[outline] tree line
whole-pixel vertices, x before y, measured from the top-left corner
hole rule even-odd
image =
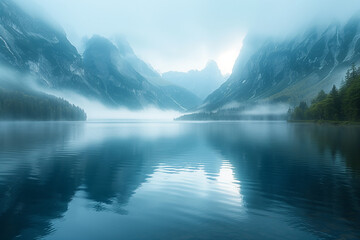
[[[0,120],[28,120],[51,121],[55,120],[74,121],[81,121],[86,120],[87,116],[84,110],[74,105],[63,99],[49,95],[32,92],[22,92],[14,90],[11,91],[0,89]]]
[[[306,102],[302,102],[295,108],[289,110],[289,116],[291,120],[314,120],[337,121],[352,121],[356,122],[360,121],[360,69],[354,65],[346,72],[345,80],[340,89],[337,89],[335,85],[327,95],[323,90],[319,92],[316,98],[311,101],[311,105],[309,107]]]

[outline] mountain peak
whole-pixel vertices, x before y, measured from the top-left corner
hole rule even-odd
[[[217,64],[214,60],[209,60],[206,65],[204,69],[200,71],[208,75],[211,75],[222,76],[222,74]]]
[[[212,60],[209,60],[206,65],[205,68],[206,69],[219,69],[217,64],[216,61]]]
[[[224,79],[218,66],[216,62],[212,60],[209,60],[206,65],[204,69],[200,70],[193,70],[186,72],[171,72],[163,73],[163,77],[167,80],[184,88],[196,94],[199,98],[204,99],[212,92],[215,90],[223,83]]]
[[[113,56],[117,55],[118,51],[116,47],[112,42],[107,39],[103,37],[98,35],[94,35],[92,38],[87,41],[85,50],[84,54],[84,58],[85,60],[92,59],[99,63],[105,64],[105,63],[109,64],[112,60],[112,56]]]
[[[117,36],[114,41],[119,51],[122,56],[131,56],[135,55],[134,51],[133,50],[129,43],[126,39],[126,38],[122,36]]]
[[[116,49],[115,45],[109,40],[99,35],[94,35],[87,41],[86,46],[87,48],[92,47],[104,47],[109,48]]]

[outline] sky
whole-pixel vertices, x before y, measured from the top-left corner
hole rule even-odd
[[[16,0],[22,4],[41,12],[62,26],[71,42],[81,51],[84,40],[96,34],[109,38],[121,36],[126,38],[138,56],[150,64],[161,73],[169,71],[187,71],[193,69],[202,69],[209,60],[216,60],[223,74],[231,73],[233,65],[243,46],[243,40],[248,32],[253,32],[273,36],[297,33],[312,24],[319,24],[328,22],[334,19],[344,20],[360,8],[360,0],[200,0],[50,0],[38,0],[24,1]]]

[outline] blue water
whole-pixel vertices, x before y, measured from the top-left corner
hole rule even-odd
[[[0,123],[0,239],[90,240],[95,239],[107,240],[120,239],[130,240],[209,239],[360,239],[360,126],[335,126],[273,122],[114,122],[67,123],[35,122]]]

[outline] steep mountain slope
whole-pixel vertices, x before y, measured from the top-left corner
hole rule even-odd
[[[204,69],[200,71],[196,70],[192,70],[186,73],[180,72],[168,72],[163,74],[162,77],[172,83],[182,87],[196,94],[199,98],[204,99],[211,93],[217,89],[225,80],[220,71],[215,61],[209,61]]]
[[[29,16],[10,0],[0,0],[0,64],[8,67],[12,67],[20,71],[33,73],[42,85],[53,88],[67,88],[82,92],[84,95],[92,92],[91,88],[83,77],[82,68],[82,60],[76,49],[67,39],[65,34],[60,30],[54,28],[43,21]]]
[[[154,84],[153,79],[161,77],[146,64],[136,57],[131,48],[124,45],[120,50],[107,40],[96,37],[90,41],[83,58],[68,40],[64,32],[42,20],[29,15],[10,0],[0,0],[0,67],[12,68],[24,73],[31,74],[41,86],[54,90],[70,90],[89,98],[97,100],[107,105],[115,107],[122,106],[131,109],[140,109],[150,106],[165,109],[171,109],[183,111],[194,107],[200,102],[194,95],[184,89],[179,88],[171,84]],[[122,56],[122,52],[126,53],[126,57]]]
[[[200,98],[197,97],[194,93],[172,83],[166,80],[155,70],[148,64],[139,58],[138,58],[129,44],[125,39],[121,38],[117,38],[115,42],[117,48],[122,59],[130,64],[132,68],[136,71],[153,85],[159,88],[161,88],[164,93],[169,96],[177,103],[186,109],[191,109],[197,107],[201,102]]]
[[[134,69],[135,64],[122,54],[118,48],[113,43],[106,39],[98,36],[95,36],[88,41],[86,49],[84,53],[84,63],[85,75],[89,83],[104,94],[109,104],[114,105],[121,105],[129,107],[132,109],[139,109],[148,105],[158,107],[165,109],[184,110],[188,109],[176,101],[169,92],[158,85],[153,84],[146,78],[148,74],[142,74]],[[134,54],[134,59],[141,64],[141,60],[136,58]]]
[[[241,54],[228,81],[206,99],[203,108],[209,110],[213,110],[225,107],[233,107],[242,103],[281,102],[295,104],[302,100],[308,100],[314,97],[320,89],[329,91],[333,84],[340,84],[346,71],[352,64],[360,62],[360,17],[357,15],[353,17],[344,25],[337,23],[332,24],[325,29],[317,28],[311,29],[302,35],[294,38],[280,41],[272,40],[266,40],[262,42],[256,50],[252,49],[249,51],[247,48],[252,45],[250,37],[245,43]]]

